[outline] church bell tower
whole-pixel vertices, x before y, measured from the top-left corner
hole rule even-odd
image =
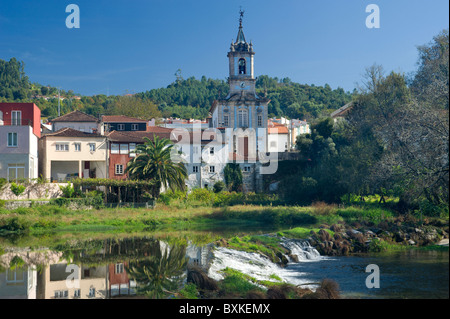
[[[230,92],[239,92],[243,90],[247,91],[249,93],[255,93],[254,61],[254,54],[252,42],[248,43],[247,42],[244,35],[242,23],[244,11],[240,11],[239,27],[236,41],[230,45],[230,50],[227,55],[229,60],[229,78],[228,82],[230,87]]]

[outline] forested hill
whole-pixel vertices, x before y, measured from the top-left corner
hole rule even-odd
[[[208,115],[209,108],[215,99],[226,96],[228,92],[228,85],[225,80],[207,79],[204,75],[200,80],[193,77],[183,79],[178,76],[175,81],[165,88],[152,89],[148,91],[135,94],[132,102],[140,104],[139,112],[131,112],[127,115],[148,118],[155,116],[205,119]],[[325,116],[349,102],[353,96],[341,88],[333,89],[328,85],[322,86],[306,85],[293,82],[288,78],[277,79],[279,78],[262,75],[257,78],[256,85],[258,95],[266,95],[271,101],[269,105],[269,116],[286,116],[290,118],[309,119]],[[24,70],[24,63],[13,58],[8,61],[0,60],[0,102],[27,101],[36,103],[42,111],[42,116],[50,118],[56,117],[58,108],[57,89],[53,86],[31,83]],[[95,116],[102,114],[113,114],[125,108],[119,106],[119,101],[124,100],[124,96],[108,96],[104,95],[84,96],[75,93],[71,90],[66,91],[61,90],[60,95],[65,98],[61,105],[61,114],[66,113],[76,109]]]
[[[256,86],[258,95],[266,95],[272,101],[269,105],[269,116],[286,116],[292,118],[308,119],[326,115],[346,104],[351,100],[351,94],[340,88],[334,90],[328,85],[323,86],[305,85],[293,82],[288,78],[279,79],[264,75],[257,77]],[[208,79],[203,76],[200,81],[192,77],[185,79],[178,79],[166,88],[154,89],[138,94],[144,98],[148,98],[156,102],[165,116],[175,116],[187,118],[192,117],[205,117],[214,99],[226,96],[228,92],[228,84],[223,80]]]

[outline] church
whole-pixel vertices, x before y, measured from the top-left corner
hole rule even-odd
[[[216,181],[224,181],[223,171],[227,163],[236,163],[240,165],[243,176],[243,192],[263,192],[262,174],[264,169],[262,164],[268,162],[267,145],[268,109],[269,99],[256,95],[256,80],[254,70],[254,55],[253,44],[246,41],[243,29],[243,11],[240,11],[239,26],[236,41],[230,45],[230,49],[228,53],[229,76],[228,78],[229,92],[227,96],[214,101],[210,109],[209,128],[203,131],[193,129],[188,138],[184,139],[180,137],[177,144],[185,156],[188,178],[187,184],[190,189],[196,187],[212,187]]]

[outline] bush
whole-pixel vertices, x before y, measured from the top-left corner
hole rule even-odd
[[[75,195],[75,190],[71,183],[69,181],[67,185],[68,186],[59,186],[60,189],[63,193],[63,197],[66,198],[73,198]]]
[[[7,184],[7,180],[4,178],[0,178],[0,190]]]
[[[445,204],[436,205],[427,200],[424,200],[419,203],[419,212],[416,212],[416,215],[420,215],[420,212],[423,216],[434,217],[442,217],[449,216],[449,206]]]
[[[28,232],[30,227],[30,223],[23,219],[18,217],[12,217],[1,220],[0,218],[0,231],[5,230],[11,232]]]
[[[25,191],[26,187],[23,185],[17,184],[13,182],[10,187],[11,191],[17,196],[19,196]]]
[[[224,190],[225,188],[225,183],[221,181],[217,181],[213,186],[213,189],[214,193],[218,193]]]
[[[206,204],[212,204],[212,203],[214,199],[214,193],[207,189],[203,188],[195,188],[188,196],[188,200],[191,201],[199,201]]]

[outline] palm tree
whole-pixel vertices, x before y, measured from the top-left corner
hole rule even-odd
[[[136,179],[151,180],[155,182],[152,188],[152,195],[154,199],[159,198],[161,187],[168,188],[175,192],[176,189],[185,190],[186,186],[185,181],[187,177],[187,171],[178,153],[173,150],[174,144],[168,139],[162,138],[155,136],[153,141],[144,136],[145,143],[137,145],[136,150],[137,156],[128,163],[126,170],[130,179]]]
[[[150,254],[146,259],[133,262],[127,267],[127,274],[137,282],[137,294],[144,295],[155,299],[164,298],[177,293],[183,282],[188,260],[186,256],[186,246],[181,244],[175,244],[171,246],[161,245],[158,240],[152,247]]]

